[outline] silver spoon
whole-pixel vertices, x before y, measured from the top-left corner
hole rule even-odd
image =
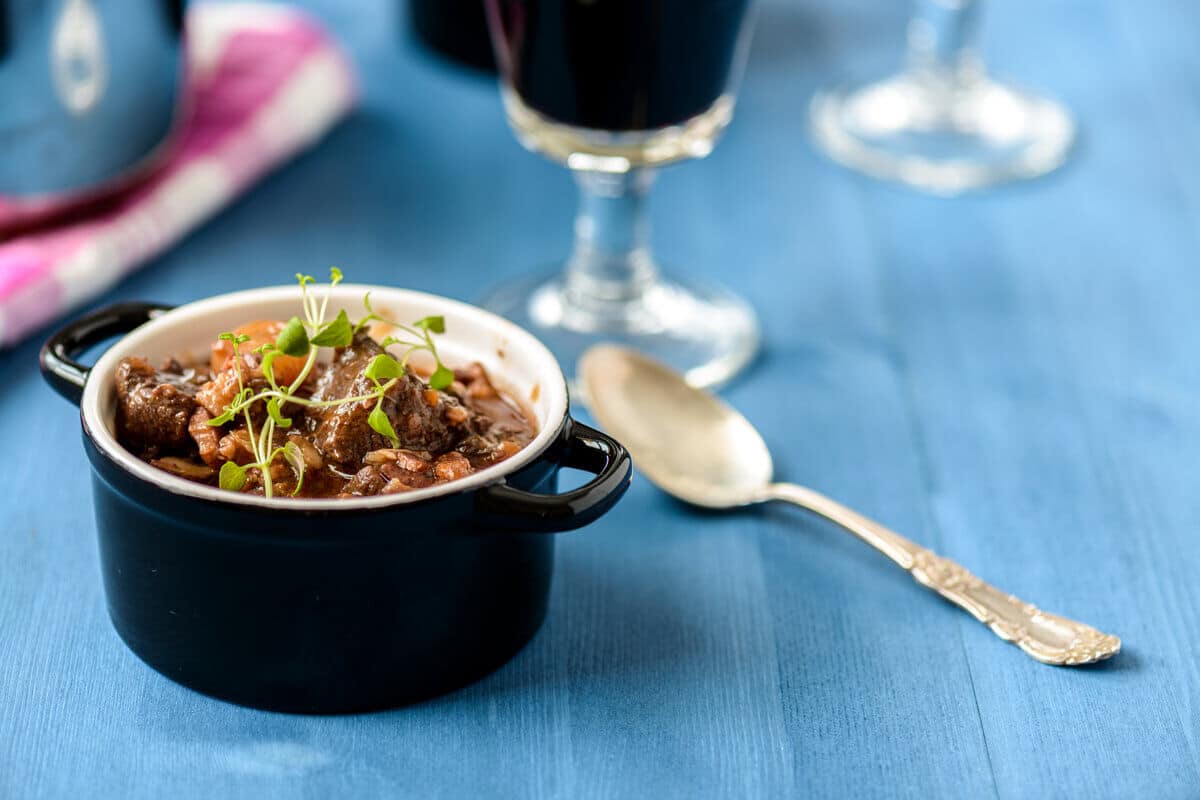
[[[1083,665],[1106,659],[1120,651],[1120,639],[1078,622],[1045,612],[982,581],[960,565],[930,551],[850,509],[803,486],[772,482],[773,462],[763,439],[744,417],[712,395],[689,386],[681,375],[650,359],[623,348],[600,344],[585,353],[579,364],[578,375],[584,395],[597,421],[626,446],[645,475],[664,491],[688,503],[715,509],[728,509],[773,500],[787,501],[828,519],[868,543],[911,574],[916,581],[967,611],[1005,641],[1013,642],[1037,661],[1055,665]]]

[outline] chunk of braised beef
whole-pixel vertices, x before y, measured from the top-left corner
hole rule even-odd
[[[196,394],[196,399],[214,417],[219,417],[234,400],[243,387],[249,388],[255,394],[270,387],[262,373],[259,356],[252,354],[244,354],[240,363],[230,358],[225,369],[211,374],[211,379],[201,385]],[[250,405],[251,418],[258,424],[266,418],[265,403],[260,401]]]
[[[380,493],[389,493],[397,491],[424,488],[432,485],[436,482],[433,473],[433,467],[427,461],[422,468],[413,469],[406,465],[399,462],[382,464],[379,469],[388,482]]]
[[[470,467],[462,455],[453,451],[445,454],[434,461],[407,450],[386,448],[368,453],[363,459],[366,465],[353,476],[343,489],[343,494],[365,496],[396,493],[431,486],[447,478],[442,477],[442,473],[452,470],[465,468],[469,473]]]
[[[189,434],[197,446],[200,458],[210,467],[218,467],[225,460],[220,453],[219,446],[220,435],[218,429],[208,424],[212,418],[208,411],[201,405],[197,405],[189,420],[188,429]]]
[[[246,465],[254,460],[249,434],[244,427],[234,430],[222,436],[219,441],[218,449],[220,458],[224,461],[231,461],[239,465]]]
[[[443,393],[434,392],[417,376],[407,373],[384,396],[383,407],[403,449],[441,453],[451,449],[468,433],[471,413],[464,418],[460,412],[461,404],[454,398]],[[357,467],[367,453],[391,446],[392,442],[369,426],[368,418],[375,405],[373,398],[325,408],[309,408],[305,414],[306,425],[316,446],[327,460],[345,468]],[[366,332],[360,332],[349,346],[340,349],[332,362],[317,381],[312,399],[318,401],[338,399],[371,394],[375,385],[362,374],[371,360],[383,350]]]
[[[471,474],[474,470],[466,456],[456,451],[451,451],[440,456],[434,465],[434,475],[438,482],[444,482],[461,479]]]
[[[155,370],[144,358],[130,357],[122,360],[117,366],[115,378],[117,397],[116,422],[118,437],[123,443],[144,457],[151,458],[162,455],[194,451],[194,443],[189,435],[189,423],[197,404],[194,396],[198,387],[180,374]]]
[[[359,470],[346,484],[342,489],[342,494],[352,497],[372,497],[377,494],[396,494],[433,485],[433,480],[423,475],[408,473],[396,465],[390,463],[381,465],[372,464]]]
[[[379,494],[389,480],[383,475],[380,465],[368,465],[359,470],[344,486],[341,493],[348,496],[373,496]]]
[[[365,464],[381,466],[386,463],[395,463],[405,470],[411,472],[428,472],[432,467],[430,458],[409,450],[390,448],[384,448],[367,453],[362,459]]]

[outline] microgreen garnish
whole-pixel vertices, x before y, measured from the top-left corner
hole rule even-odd
[[[246,468],[239,465],[232,461],[227,461],[222,466],[219,472],[219,488],[231,491],[240,491],[244,486],[247,480]]]
[[[445,332],[445,322],[443,316],[429,316],[415,322],[413,327],[434,333],[441,334]]]
[[[293,316],[287,323],[277,338],[275,345],[277,349],[285,355],[297,357],[308,355],[310,347],[310,342],[303,322],[297,317]]]
[[[283,417],[280,410],[278,398],[271,397],[266,400],[266,406],[270,419],[274,422],[276,426],[283,428],[290,428],[292,424],[292,419]]]
[[[354,332],[345,310],[341,310],[335,320],[322,328],[311,340],[312,345],[328,347],[345,347],[351,343]]]
[[[405,326],[378,315],[371,306],[369,292],[362,298],[367,314],[355,324],[342,309],[331,322],[324,319],[332,293],[328,291],[319,300],[309,288],[316,283],[312,276],[297,273],[303,317],[294,316],[286,323],[274,342],[263,344],[253,352],[261,358],[261,372],[269,387],[257,392],[245,385],[241,348],[251,337],[222,332],[218,338],[232,345],[239,390],[221,414],[207,422],[211,426],[223,426],[242,416],[254,461],[241,466],[231,461],[222,464],[218,478],[220,489],[242,491],[253,468],[260,473],[265,497],[273,497],[272,463],[281,456],[296,478],[293,494],[298,494],[303,484],[305,464],[301,450],[291,439],[281,446],[273,447],[276,430],[290,428],[294,421],[282,412],[290,404],[313,408],[326,408],[356,402],[374,402],[367,424],[397,448],[400,441],[383,406],[386,395],[407,372],[409,358],[417,351],[429,352],[436,366],[428,381],[431,388],[444,391],[454,381],[454,373],[442,363],[432,337],[445,331],[444,316],[429,316]],[[356,333],[374,321],[387,326],[394,332],[379,343],[384,350],[395,346],[403,351],[398,359],[386,351],[372,358],[361,373],[372,383],[369,391],[360,395],[317,401],[296,395],[316,366],[319,349],[350,346]],[[306,359],[296,378],[289,385],[279,385],[273,364],[281,355]],[[262,400],[268,415],[257,430],[249,409]],[[329,290],[338,285],[345,277],[337,267],[330,269]]]
[[[372,359],[362,373],[378,385],[380,380],[386,380],[399,377],[404,374],[405,368],[392,357],[383,352]]]
[[[393,447],[399,447],[399,440],[389,419],[382,407],[383,399],[381,394],[379,399],[368,417],[368,423],[372,429],[389,439]]]
[[[454,380],[454,372],[440,363],[430,377],[429,384],[433,389],[439,390],[444,390],[450,386]]]
[[[296,485],[293,491],[293,495],[298,494],[303,484],[305,469],[306,465],[299,447],[294,442],[289,440],[282,449],[282,454],[285,460],[292,469],[296,477]]]
[[[257,350],[262,356],[261,368],[265,378],[273,389],[279,389],[274,373],[273,363],[282,352],[273,344],[269,343],[263,345]]]

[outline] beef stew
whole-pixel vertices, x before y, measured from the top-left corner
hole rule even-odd
[[[249,323],[214,342],[211,358],[203,363],[175,357],[155,367],[142,358],[126,357],[116,366],[116,434],[119,442],[144,461],[184,479],[247,493],[308,498],[355,497],[401,493],[463,478],[515,455],[535,437],[538,426],[517,401],[499,389],[481,363],[462,365],[443,377],[444,386],[434,388],[433,374],[423,374],[405,364],[384,382],[369,369],[382,357],[391,365],[400,363],[386,354],[390,336],[378,341],[365,327],[351,334],[349,343],[333,348],[329,361],[286,354],[277,347],[288,322],[269,320]]]

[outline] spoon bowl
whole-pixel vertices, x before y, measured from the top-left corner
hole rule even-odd
[[[687,503],[710,508],[728,508],[760,502],[772,478],[773,466],[770,452],[756,429],[739,413],[714,396],[691,387],[675,371],[645,356],[616,346],[598,345],[588,350],[580,361],[578,374],[597,419],[616,420],[626,438],[627,449],[637,454],[639,467],[661,488]]]

